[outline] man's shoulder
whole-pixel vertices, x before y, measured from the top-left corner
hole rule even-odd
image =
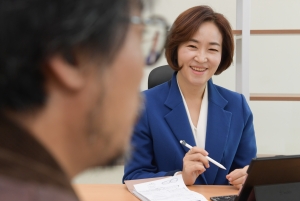
[[[23,181],[8,177],[0,175],[0,200],[19,201],[33,201],[31,200],[40,201],[51,201],[55,200],[66,201],[79,201],[75,194],[71,193],[70,191],[66,191],[62,189],[50,185],[46,185],[29,181]]]

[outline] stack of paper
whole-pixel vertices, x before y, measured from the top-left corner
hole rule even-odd
[[[145,201],[207,201],[207,200],[203,195],[193,191],[190,191],[186,186],[182,178],[182,175],[178,175],[176,176],[170,177],[153,181],[137,184],[134,185],[134,190],[132,191],[140,200]]]

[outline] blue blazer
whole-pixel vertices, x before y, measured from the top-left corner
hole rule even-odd
[[[188,150],[178,142],[184,139],[189,145],[196,146],[195,141],[184,105],[177,83],[175,72],[171,80],[148,90],[144,92],[146,100],[145,109],[135,129],[132,139],[133,152],[131,158],[125,165],[123,181],[127,180],[165,176],[172,175],[176,172],[182,170],[183,164],[183,158]],[[251,159],[256,157],[256,143],[254,130],[252,113],[243,95],[228,90],[219,86],[213,84],[212,80],[209,80],[207,85],[208,89],[208,108],[207,127],[205,149],[208,152],[210,157],[224,165],[227,170],[220,169],[213,164],[202,174],[197,179],[195,184],[221,185],[228,184],[226,176],[229,172],[238,168],[242,168],[250,163]]]

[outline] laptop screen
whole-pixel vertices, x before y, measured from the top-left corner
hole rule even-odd
[[[254,186],[277,184],[300,182],[300,155],[291,155],[289,156],[278,156],[272,157],[256,158],[252,160],[250,164],[247,172],[248,174],[247,178],[239,195],[235,200],[240,201],[248,200],[249,197],[253,190]]]

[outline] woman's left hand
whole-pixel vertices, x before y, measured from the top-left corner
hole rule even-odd
[[[235,186],[238,189],[240,189],[243,185],[246,179],[247,175],[247,170],[249,166],[245,166],[245,167],[240,169],[236,169],[226,176],[226,177],[231,185]]]

